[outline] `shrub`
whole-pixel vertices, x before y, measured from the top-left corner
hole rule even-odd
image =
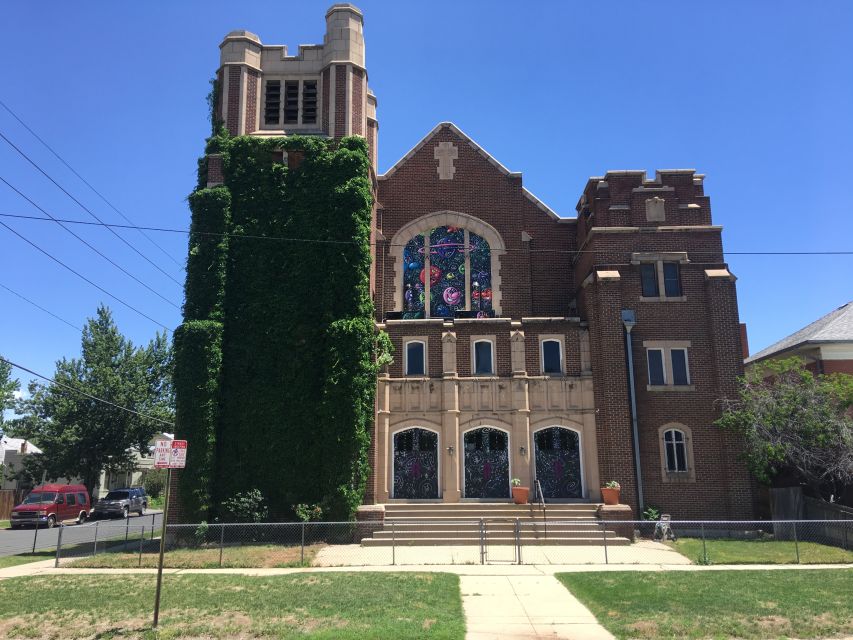
[[[268,508],[265,503],[262,493],[257,489],[252,489],[244,492],[240,492],[225,500],[222,504],[222,512],[224,521],[247,523],[259,523],[265,521],[268,517]]]
[[[166,470],[162,469],[153,469],[146,472],[142,479],[142,484],[147,495],[152,499],[160,498],[165,489],[166,483]]]
[[[318,504],[314,504],[310,505],[306,504],[298,504],[294,506],[294,511],[298,519],[303,522],[318,521],[322,519],[323,511],[322,507]]]

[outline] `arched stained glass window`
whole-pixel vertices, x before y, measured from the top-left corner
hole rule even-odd
[[[461,227],[443,226],[434,228],[423,234],[416,235],[407,242],[403,252],[404,270],[403,281],[403,318],[446,317],[493,317],[492,296],[491,250],[488,243],[484,238]]]

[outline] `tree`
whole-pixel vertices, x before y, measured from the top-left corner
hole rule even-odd
[[[745,458],[752,472],[761,482],[769,484],[781,472],[792,473],[816,495],[825,499],[832,495],[838,496],[844,486],[853,482],[853,375],[813,375],[799,358],[794,358],[757,365],[742,378],[738,400],[724,401],[724,412],[717,425],[741,434],[745,441]]]
[[[12,366],[4,361],[0,360],[0,435],[3,435],[5,420],[4,415],[6,410],[12,409],[16,401],[16,394],[20,389],[20,381],[12,376]]]
[[[28,467],[38,465],[49,479],[79,477],[92,493],[102,471],[124,471],[133,467],[136,450],[146,452],[151,438],[164,427],[163,423],[117,408],[122,407],[169,422],[173,420],[173,401],[171,389],[171,350],[166,336],[159,334],[145,347],[136,347],[120,333],[108,309],[100,305],[95,318],[89,319],[82,333],[82,357],[57,361],[54,379],[58,384],[32,382],[29,387],[30,397],[21,403],[18,411],[24,416],[14,424],[17,433],[34,441],[44,453],[28,457]],[[68,387],[112,403],[107,404],[73,391]]]

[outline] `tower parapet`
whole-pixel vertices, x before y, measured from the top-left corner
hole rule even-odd
[[[368,88],[363,31],[363,16],[360,10],[351,4],[335,4],[326,12],[326,31],[322,44],[299,45],[297,55],[288,55],[287,45],[264,45],[258,35],[244,30],[231,31],[220,44],[220,67],[217,75],[220,85],[217,115],[232,135],[279,136],[293,134],[322,135],[335,138],[351,135],[364,136],[368,141],[375,166],[378,125],[376,119],[376,98]]]

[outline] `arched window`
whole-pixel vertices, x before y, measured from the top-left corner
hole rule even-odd
[[[687,446],[686,437],[684,432],[678,429],[669,429],[664,432],[663,438],[664,440],[665,470],[669,473],[687,473],[688,469]]]
[[[403,318],[415,318],[490,317],[494,315],[492,304],[491,248],[484,238],[464,228],[456,226],[439,226],[414,236],[406,242],[403,252]]]

